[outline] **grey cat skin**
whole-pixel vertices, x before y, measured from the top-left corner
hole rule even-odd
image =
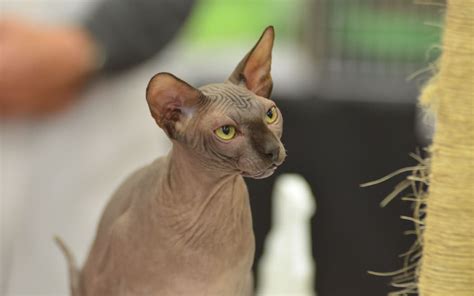
[[[268,27],[252,50],[243,59],[226,82],[196,88],[168,73],[159,73],[152,78],[147,88],[146,97],[152,116],[172,141],[173,146],[168,156],[160,158],[132,174],[115,192],[103,213],[89,255],[82,269],[76,267],[74,259],[61,240],[56,239],[68,259],[72,296],[201,295],[252,295],[251,269],[254,253],[254,239],[248,193],[243,177],[261,178],[268,177],[285,160],[286,154],[281,141],[283,118],[274,102],[268,99],[272,90],[271,67],[271,55],[274,39],[274,27]]]

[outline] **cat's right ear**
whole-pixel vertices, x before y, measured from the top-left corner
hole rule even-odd
[[[275,36],[275,34],[273,26],[269,26],[264,31],[262,35],[256,44],[252,49],[240,62],[228,79],[232,83],[238,85],[244,84],[247,89],[260,96],[269,98],[272,90],[273,84],[271,73],[272,50]]]
[[[148,85],[146,91],[146,97],[151,114],[157,123],[171,138],[175,138],[177,129],[177,123],[183,119],[183,116],[191,114],[195,106],[198,104],[202,97],[202,93],[198,90],[180,79],[169,73],[162,72],[153,76]]]

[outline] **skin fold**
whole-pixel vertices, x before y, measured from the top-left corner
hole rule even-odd
[[[63,243],[58,241],[69,260],[72,296],[171,295],[252,295],[251,270],[255,246],[248,192],[243,177],[263,178],[271,175],[286,156],[285,149],[280,141],[283,121],[281,114],[273,101],[269,100],[272,84],[270,73],[274,32],[272,27],[268,27],[254,48],[246,55],[226,82],[204,86],[198,89],[168,73],[159,73],[152,78],[147,89],[147,101],[152,115],[159,126],[163,128],[173,143],[173,147],[168,155],[135,172],[120,186],[107,205],[97,229],[96,237],[84,266],[81,270],[76,268],[71,255]],[[234,137],[224,140],[215,133],[217,129],[230,126],[236,130]]]

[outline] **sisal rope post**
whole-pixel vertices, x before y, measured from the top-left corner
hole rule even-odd
[[[424,106],[429,106],[436,116],[436,129],[431,150],[431,163],[429,179],[429,186],[426,202],[426,214],[422,239],[423,249],[418,276],[418,290],[421,296],[474,296],[474,290],[474,0],[448,0],[442,47],[443,52],[438,65],[438,73],[423,90],[420,100]]]

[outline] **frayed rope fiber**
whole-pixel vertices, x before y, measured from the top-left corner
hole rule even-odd
[[[424,106],[429,106],[436,116],[436,130],[431,150],[431,163],[429,179],[429,187],[426,200],[426,216],[424,221],[423,248],[418,277],[418,290],[421,296],[474,296],[474,290],[474,0],[450,0],[447,4],[447,8],[442,46],[442,54],[439,61],[437,74],[423,90],[420,100]]]

